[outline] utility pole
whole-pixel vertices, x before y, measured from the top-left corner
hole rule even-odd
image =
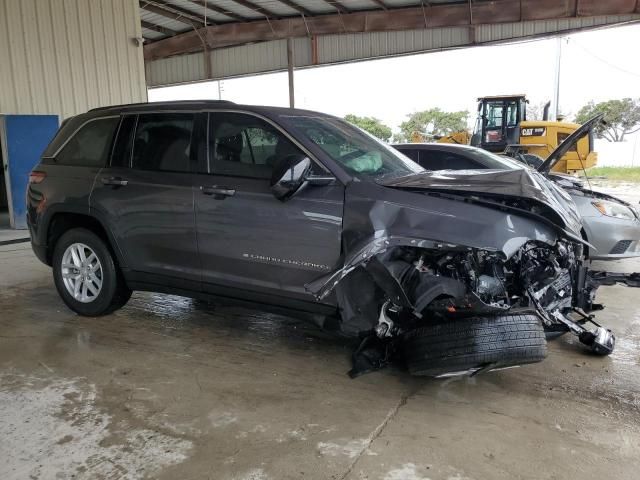
[[[552,106],[550,114],[550,120],[556,121],[560,112],[559,111],[560,84],[561,72],[562,37],[556,37],[556,57],[554,77],[554,86],[553,91]]]

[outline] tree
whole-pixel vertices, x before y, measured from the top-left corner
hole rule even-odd
[[[447,112],[443,111],[439,108],[433,108],[428,110],[413,113],[409,115],[407,121],[401,123],[400,128],[403,137],[410,139],[414,133],[423,134],[427,133],[436,136],[444,136],[455,132],[467,130],[467,120],[469,115],[468,111]]]
[[[604,122],[595,127],[595,133],[598,138],[604,138],[610,142],[622,142],[626,135],[636,132],[640,130],[640,99],[624,98],[620,100],[611,100],[598,103],[590,102],[581,108],[576,115],[575,120],[578,123],[583,123],[595,115],[600,113],[604,114]]]
[[[538,120],[543,120],[545,106],[547,102],[539,102],[534,104],[533,103],[529,103],[526,108],[527,110],[527,120],[530,121]]]
[[[411,139],[408,137],[402,132],[398,132],[393,135],[392,142],[393,143],[395,144],[406,143],[410,142]]]
[[[388,141],[392,134],[391,128],[384,124],[379,119],[372,117],[361,117],[353,114],[349,114],[344,117],[346,121],[355,125],[384,141]]]

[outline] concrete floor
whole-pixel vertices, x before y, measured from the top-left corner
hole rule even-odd
[[[0,479],[248,479],[378,479],[383,480],[450,479],[637,479],[640,464],[640,291],[619,286],[602,288],[600,298],[608,307],[598,318],[618,334],[616,353],[606,358],[590,356],[570,337],[551,342],[549,356],[544,363],[467,378],[440,380],[413,378],[396,368],[350,380],[345,373],[349,368],[349,345],[297,321],[256,312],[221,308],[178,297],[138,293],[124,309],[104,318],[90,319],[76,316],[65,307],[55,291],[49,269],[36,261],[27,244],[0,246]],[[640,260],[622,264],[627,271],[640,271]]]

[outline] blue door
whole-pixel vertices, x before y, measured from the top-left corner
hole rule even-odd
[[[6,197],[11,227],[17,229],[26,229],[26,195],[29,173],[38,162],[42,153],[58,129],[58,115],[2,115],[0,119],[0,141],[2,160],[2,175],[5,183],[0,188],[6,188]]]

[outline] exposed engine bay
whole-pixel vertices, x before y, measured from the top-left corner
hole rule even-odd
[[[378,340],[383,340],[386,348],[393,348],[393,341],[404,333],[425,324],[459,318],[498,315],[514,311],[535,313],[549,332],[573,332],[596,354],[609,354],[614,350],[615,338],[611,332],[596,324],[595,330],[589,331],[583,324],[594,319],[587,312],[600,307],[594,301],[597,282],[590,282],[581,260],[581,245],[566,241],[558,241],[555,246],[530,240],[506,261],[499,252],[472,248],[447,246],[426,249],[407,246],[392,248],[368,260],[362,270],[354,269],[336,287],[344,323],[362,326],[375,318],[375,324],[370,325]],[[352,295],[354,289],[370,291],[370,295]],[[370,356],[361,368],[373,370]],[[390,358],[390,351],[381,352],[381,360]],[[362,286],[369,282],[368,290]]]
[[[583,251],[590,246],[580,235],[581,219],[569,195],[537,173],[523,169],[498,171],[452,171],[430,172],[380,180],[385,189],[372,195],[366,182],[351,182],[347,189],[345,215],[343,221],[343,260],[340,267],[305,286],[319,300],[337,304],[340,316],[339,330],[344,334],[361,338],[360,346],[353,355],[353,376],[383,367],[404,351],[403,357],[411,373],[422,375],[435,375],[496,369],[541,361],[546,355],[546,338],[571,332],[594,353],[604,355],[614,351],[615,338],[611,331],[597,324],[591,312],[603,307],[594,302],[596,290],[600,284],[624,283],[632,287],[638,280],[627,275],[588,271]]]

